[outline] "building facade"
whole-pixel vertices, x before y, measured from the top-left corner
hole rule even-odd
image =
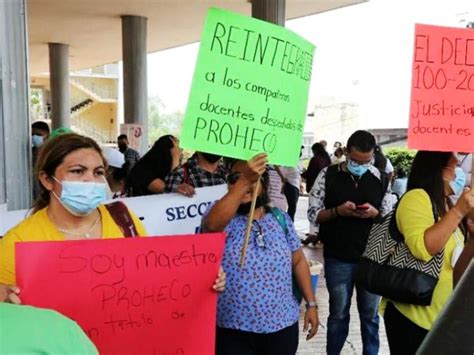
[[[70,107],[71,129],[75,132],[88,136],[103,144],[115,141],[118,133],[119,126],[117,117],[118,101],[119,79],[119,71],[118,64],[109,64],[105,65],[83,70],[71,72],[69,77],[70,95]],[[41,120],[51,124],[51,105],[50,84],[49,75],[36,75],[31,77],[30,86],[33,92],[36,91],[39,98],[39,105],[36,101],[30,102],[31,106],[32,122]]]

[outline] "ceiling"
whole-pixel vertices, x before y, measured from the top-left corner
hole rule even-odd
[[[48,42],[70,44],[70,70],[76,70],[119,61],[122,56],[121,33],[121,15],[133,15],[148,17],[148,27],[147,48],[149,53],[194,42],[199,40],[208,7],[218,7],[249,15],[251,14],[251,3],[247,0],[27,0],[30,74],[35,75],[49,71]],[[293,19],[359,3],[366,0],[286,0],[286,19]]]

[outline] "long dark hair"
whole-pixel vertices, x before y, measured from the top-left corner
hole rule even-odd
[[[171,150],[175,145],[175,137],[172,135],[164,135],[157,140],[149,151],[143,156],[142,161],[143,166],[153,171],[160,172],[166,172],[165,176],[170,173],[172,166],[172,157]]]
[[[380,170],[382,172],[386,170],[387,163],[387,159],[384,154],[381,147],[378,145],[376,145],[374,151],[374,166]]]
[[[314,156],[319,156],[323,158],[327,163],[327,165],[330,165],[331,164],[331,160],[329,155],[322,144],[320,143],[314,143],[311,148]]]
[[[33,213],[34,213],[48,206],[50,202],[50,192],[43,186],[39,180],[40,173],[44,172],[49,177],[53,177],[58,166],[62,164],[66,156],[79,149],[94,149],[102,158],[104,166],[107,170],[107,163],[98,144],[93,139],[74,133],[67,133],[48,139],[45,144],[41,149],[35,166],[35,180],[38,180],[39,190],[38,196],[33,206]]]
[[[141,178],[143,174],[155,176],[153,178],[160,178],[164,180],[165,178],[171,171],[173,160],[171,150],[175,145],[175,137],[172,135],[164,135],[157,140],[152,147],[135,165],[132,169],[128,178],[127,185],[127,189],[130,195],[137,196],[148,194],[147,186],[141,186]]]
[[[426,191],[429,196],[437,214],[440,216],[444,216],[447,212],[444,182],[442,175],[443,168],[447,167],[450,159],[453,157],[453,153],[449,152],[418,151],[413,161],[411,170],[407,184],[407,191],[415,189],[422,189]]]

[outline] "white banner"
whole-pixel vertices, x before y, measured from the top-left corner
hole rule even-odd
[[[0,211],[0,236],[2,236],[9,230],[13,227],[15,226],[28,216],[28,210],[16,210],[14,211]]]
[[[142,221],[147,231],[148,235],[162,235],[193,234],[200,225],[202,216],[206,211],[209,205],[223,197],[227,191],[227,185],[219,185],[211,187],[197,188],[196,193],[192,198],[175,193],[154,195],[121,199]]]
[[[121,199],[128,207],[132,211],[140,218],[145,226],[148,235],[154,236],[159,235],[193,234],[200,225],[202,216],[206,211],[209,205],[223,197],[227,191],[227,185],[221,185],[212,187],[196,188],[196,195],[191,198],[175,193],[154,195]],[[26,218],[28,210],[21,210],[0,213],[0,235],[4,235],[7,231]]]

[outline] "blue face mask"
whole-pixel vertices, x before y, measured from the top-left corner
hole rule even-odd
[[[353,161],[348,158],[347,163],[347,168],[350,173],[356,176],[360,177],[366,173],[372,164],[372,163],[363,164],[359,164]]]
[[[449,182],[449,185],[456,196],[461,194],[463,191],[465,184],[466,179],[466,175],[462,168],[458,167],[454,168],[455,176],[454,180]]]
[[[59,197],[53,192],[54,195],[67,210],[72,214],[76,216],[84,216],[89,214],[103,202],[106,200],[106,191],[107,183],[74,181],[59,181],[53,177],[57,181],[62,185],[61,197]]]
[[[32,135],[32,143],[33,147],[38,148],[42,146],[44,142],[44,137],[40,135]]]

